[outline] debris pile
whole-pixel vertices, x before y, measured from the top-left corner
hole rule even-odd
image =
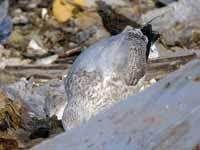
[[[67,94],[65,90],[63,82],[76,58],[91,46],[97,52],[104,47],[109,47],[110,52],[113,50],[108,46],[111,42],[107,40],[113,36],[120,34],[128,25],[133,27],[141,29],[147,25],[151,24],[154,30],[161,34],[160,38],[151,46],[150,55],[150,59],[147,64],[145,76],[145,80],[142,84],[138,92],[144,91],[149,87],[164,78],[170,73],[180,68],[188,62],[194,59],[199,59],[200,38],[200,19],[199,15],[200,11],[200,0],[100,0],[9,0],[9,5],[7,0],[0,2],[0,41],[0,80],[0,149],[27,149],[39,143],[64,131],[61,122],[64,109],[68,103]],[[107,60],[98,68],[106,67]],[[105,45],[97,45],[103,39]],[[198,81],[200,77],[196,77],[194,82]],[[95,59],[91,64],[96,64]],[[113,58],[115,64],[117,58]],[[89,55],[87,60],[92,59]]]

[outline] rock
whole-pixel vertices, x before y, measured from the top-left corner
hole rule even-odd
[[[95,12],[91,12],[85,11],[87,12],[84,12],[81,16],[76,18],[74,21],[74,24],[72,24],[73,22],[71,22],[72,25],[70,26],[74,27],[73,26],[78,28],[79,30],[83,30],[87,29],[92,26],[101,26],[102,24],[101,17]]]
[[[25,24],[29,23],[29,21],[27,17],[23,15],[20,14],[20,15],[13,18],[13,22],[15,25],[18,24]]]
[[[134,4],[132,5],[131,5],[124,7],[126,6],[122,7],[119,7],[113,8],[115,11],[116,12],[119,14],[119,18],[121,16],[125,16],[126,18],[136,22],[138,22],[138,21],[140,17],[141,13],[140,10],[141,12],[140,8],[137,8],[141,5]],[[121,23],[120,21],[119,24]]]
[[[78,32],[75,36],[75,43],[79,44],[79,45],[83,44],[88,46],[93,44],[98,41],[107,37],[109,37],[110,34],[101,26],[92,26],[82,31]]]
[[[30,23],[30,21],[25,12],[22,11],[22,9],[18,8],[16,9],[15,9],[11,12],[13,17],[13,24],[16,25],[25,25],[29,23]]]
[[[106,29],[101,26],[94,26],[93,28],[96,30],[93,36],[91,36],[86,42],[85,40],[85,45],[88,46],[89,46],[99,41],[100,40],[104,39],[109,37],[111,35],[105,30]]]
[[[80,127],[59,135],[40,144],[30,149],[33,150],[61,150],[65,148],[72,150],[92,150],[96,149],[117,150],[173,150],[182,150],[195,149],[199,146],[199,141],[200,103],[199,99],[200,93],[199,94],[200,82],[194,80],[200,73],[200,60],[194,60],[179,70],[173,73],[142,92],[123,101],[92,119],[86,124]],[[189,75],[190,79],[186,79]]]
[[[58,59],[58,55],[51,55],[53,56],[44,57],[46,58],[36,59],[38,60],[34,63],[36,64],[45,65],[51,64],[57,60]]]
[[[55,116],[51,118],[45,119],[40,119],[36,117],[32,116],[31,117],[30,110],[24,104],[22,100],[12,99],[8,98],[5,94],[5,93],[0,92],[0,149],[6,150],[9,146],[12,150],[16,149],[16,150],[24,148],[30,147],[31,143],[30,139],[31,140],[41,138],[46,138],[50,136],[61,132],[62,130],[63,132],[61,122],[57,120]]]
[[[1,87],[1,91],[2,91],[10,98],[15,100],[17,99],[24,103],[27,109],[29,109],[30,114],[37,118],[46,118],[46,114],[44,110],[45,99],[46,98],[41,95],[35,92],[37,91],[31,91],[33,83],[32,82],[27,80],[23,78],[21,80],[15,83]]]
[[[155,0],[147,0],[149,1],[143,0],[133,0],[135,1],[131,1],[133,6],[132,7],[136,10],[134,11],[139,13],[139,17],[142,13],[143,14],[153,9],[155,9]]]
[[[198,42],[199,25],[200,15],[199,17],[200,9],[200,0],[179,0],[179,1],[167,6],[167,7],[162,8],[150,11],[143,15],[142,16],[141,22],[144,24],[152,19],[157,17],[160,16],[159,18],[153,20],[151,23],[153,25],[153,29],[160,32],[162,35],[161,39],[164,44],[168,46],[180,46],[184,47],[185,46],[189,48],[193,48],[198,47],[197,40]],[[193,37],[195,38],[190,38]]]
[[[33,82],[22,78],[20,81],[7,85],[2,86],[1,89],[8,97],[13,99],[16,100],[16,99],[23,103],[25,106],[29,111],[29,115],[36,118],[40,119],[44,119],[49,118],[55,115],[56,116],[60,119],[62,116],[64,108],[67,103],[67,100],[65,96],[64,87],[63,82],[58,80],[52,81],[40,86],[35,86]]]
[[[95,27],[91,27],[86,30],[82,31],[80,31],[80,32],[76,34],[75,38],[75,42],[80,44],[83,43],[93,36],[94,36],[94,35],[96,32],[96,28]]]
[[[38,6],[41,2],[41,0],[30,0],[27,4],[29,5],[27,7],[30,9],[34,9],[38,7]]]
[[[129,25],[135,28],[139,28],[141,26],[134,20],[132,20],[125,16],[119,13],[110,6],[112,5],[107,5],[106,2],[100,1],[98,1],[97,4],[97,11],[101,17],[102,19],[103,24],[106,30],[112,35],[116,35],[122,32],[127,25]]]
[[[36,55],[37,56],[41,56],[45,54],[47,54],[47,50],[43,48],[42,43],[39,37],[36,37],[37,41],[33,39],[29,42],[27,49],[27,54],[32,56]]]
[[[45,104],[45,109],[48,116],[51,117],[55,115],[60,120],[61,120],[64,110],[64,109],[68,102],[64,88],[64,86],[63,81],[60,81],[54,80],[40,87],[40,90],[45,92],[47,96],[46,95]]]
[[[143,22],[146,22],[157,16],[161,15],[162,16],[158,19],[155,19],[152,23],[152,25],[155,25],[154,28],[159,30],[164,29],[176,23],[177,22],[191,22],[192,20],[200,18],[198,14],[199,12],[198,4],[199,0],[189,0],[191,1],[183,0],[179,0],[179,1],[172,4],[167,7],[159,9],[154,10],[149,12],[142,16]],[[166,24],[165,26],[164,21],[169,21],[168,24]],[[162,25],[163,25],[163,27],[161,26],[160,28],[157,26]]]
[[[76,43],[80,45],[83,44],[88,46],[93,44],[99,40],[109,37],[110,35],[104,28],[102,25],[101,19],[99,15],[97,13],[93,13],[85,12],[83,15],[74,20],[75,25],[78,31],[77,33],[76,31],[74,38],[72,42]]]

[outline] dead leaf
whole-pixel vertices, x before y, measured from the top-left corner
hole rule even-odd
[[[18,144],[16,140],[12,139],[2,138],[0,138],[0,150],[19,150]]]
[[[53,7],[53,13],[56,18],[59,22],[65,22],[69,20],[73,15],[73,10],[77,7],[74,5],[84,6],[84,0],[76,0],[72,1],[68,0],[70,1],[64,0],[54,0]]]
[[[195,81],[199,82],[200,80],[200,75],[196,77],[195,80]]]
[[[4,95],[6,94],[0,93],[0,121],[2,122],[6,122],[6,124],[15,129],[19,128],[21,124],[21,119],[22,105],[18,102],[20,101],[13,101],[7,97]]]
[[[53,7],[53,13],[56,18],[59,22],[64,22],[69,20],[72,16],[72,11],[73,11],[75,7],[73,5],[66,3],[66,4],[64,3],[60,0],[54,0]]]

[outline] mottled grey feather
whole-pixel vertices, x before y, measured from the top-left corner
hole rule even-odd
[[[138,81],[144,76],[146,63],[146,47],[148,40],[142,33],[139,29],[135,29],[128,27],[120,34],[116,36],[106,39],[95,44],[85,51],[77,58],[65,80],[65,85],[67,96],[69,101],[67,106],[65,109],[62,121],[64,126],[66,130],[77,127],[82,123],[89,120],[93,116],[99,112],[108,108],[119,101],[126,98],[133,93],[138,90],[137,85]]]

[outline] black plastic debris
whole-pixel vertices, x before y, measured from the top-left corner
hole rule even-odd
[[[156,0],[156,3],[155,3],[157,7],[164,7],[174,2],[177,2],[179,0]]]

